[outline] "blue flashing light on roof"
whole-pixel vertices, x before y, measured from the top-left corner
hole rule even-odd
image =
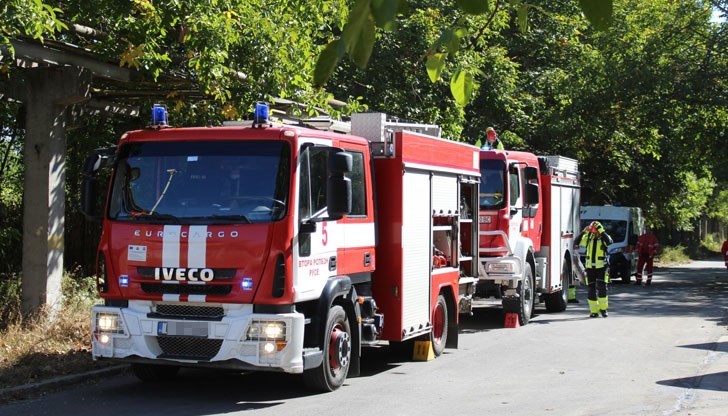
[[[256,125],[261,125],[269,122],[269,108],[267,104],[261,102],[257,102],[255,106],[253,123]]]
[[[154,104],[152,111],[152,126],[167,126],[167,111],[166,107],[160,104]]]

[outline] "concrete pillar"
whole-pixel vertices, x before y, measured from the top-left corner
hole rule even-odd
[[[26,108],[26,134],[24,148],[24,161],[25,169],[23,207],[22,310],[26,315],[38,312],[42,306],[47,305],[52,317],[60,305],[63,268],[65,196],[65,171],[66,151],[65,132],[67,127],[66,106],[86,99],[90,87],[91,77],[87,71],[72,67],[23,69],[24,97]]]

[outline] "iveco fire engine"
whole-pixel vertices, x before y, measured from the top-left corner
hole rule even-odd
[[[479,197],[479,225],[480,279],[476,292],[476,299],[494,299],[501,302],[505,313],[517,313],[521,326],[529,322],[536,303],[544,300],[547,311],[559,312],[567,308],[568,287],[579,280],[578,270],[581,264],[573,247],[573,240],[579,229],[579,203],[580,191],[578,165],[575,160],[559,156],[536,156],[528,152],[489,150],[480,152],[481,179]]]
[[[272,122],[267,105],[257,105],[254,122],[219,127],[169,128],[164,107],[153,109],[154,123],[148,128],[124,134],[116,148],[96,151],[86,162],[83,211],[104,221],[98,253],[98,290],[105,303],[92,308],[92,357],[129,362],[142,380],[172,377],[181,365],[301,373],[309,387],[327,392],[339,388],[347,376],[358,374],[361,348],[384,340],[399,348],[423,339],[436,357],[447,347],[457,347],[459,313],[469,312],[477,278],[478,259],[476,210],[479,178],[479,150],[473,146],[440,138],[437,126],[390,122],[380,113],[354,115],[349,125],[324,119]],[[107,166],[113,168],[103,214],[94,213],[94,196],[98,170]]]

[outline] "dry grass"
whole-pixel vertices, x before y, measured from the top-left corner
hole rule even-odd
[[[105,365],[93,361],[90,352],[90,307],[98,301],[93,289],[93,280],[89,278],[76,278],[65,275],[63,285],[64,301],[54,320],[45,309],[32,318],[23,318],[20,312],[20,286],[19,279],[8,279],[0,280],[0,295],[4,301],[0,305],[0,389],[46,380],[58,376],[72,374],[99,368]]]

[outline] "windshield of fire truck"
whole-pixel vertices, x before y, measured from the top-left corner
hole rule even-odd
[[[505,207],[504,188],[504,177],[506,170],[504,161],[495,160],[481,160],[480,163],[481,178],[479,194],[479,204],[481,210],[496,210]]]
[[[288,205],[290,150],[288,143],[268,141],[186,141],[182,142],[148,142],[127,144],[121,148],[115,172],[109,203],[109,217],[114,220],[185,224],[196,223],[204,224],[223,223],[254,223],[280,220],[285,215]]]
[[[602,225],[606,233],[611,237],[614,242],[621,242],[625,240],[627,231],[627,221],[615,220],[600,219],[598,220]],[[587,219],[581,219],[581,228],[582,230],[590,224],[595,220]]]

